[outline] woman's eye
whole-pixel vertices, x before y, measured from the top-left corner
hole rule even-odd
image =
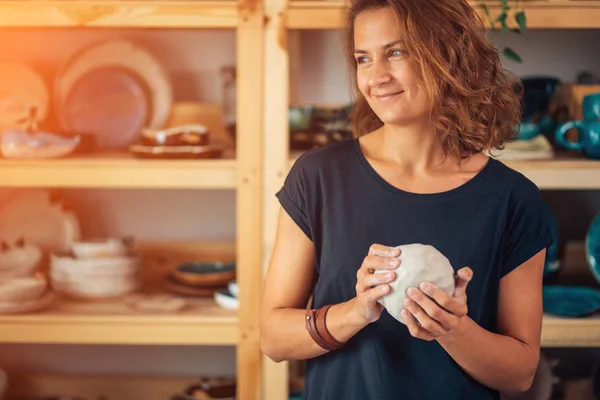
[[[359,64],[362,64],[368,61],[368,58],[364,56],[361,56],[356,58],[356,62]]]
[[[403,52],[399,49],[394,49],[390,51],[390,56],[394,57],[398,57],[403,55]]]

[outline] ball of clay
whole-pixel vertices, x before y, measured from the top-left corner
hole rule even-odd
[[[449,295],[453,294],[455,286],[454,271],[448,259],[434,247],[430,245],[417,244],[399,245],[400,254],[397,258],[401,259],[400,266],[395,270],[396,274],[396,279],[390,283],[391,291],[377,301],[387,309],[388,313],[402,323],[406,324],[400,313],[404,306],[404,301],[407,296],[406,292],[410,287],[414,287],[418,288],[422,282],[427,282],[431,283]],[[384,273],[388,270],[376,270],[375,273]]]

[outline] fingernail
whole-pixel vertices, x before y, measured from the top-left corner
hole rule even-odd
[[[386,273],[385,277],[388,279],[392,279],[394,275],[392,272],[388,272],[390,273]]]
[[[425,282],[424,282],[420,284],[420,289],[424,291],[425,292],[429,292],[431,289],[431,285]]]
[[[409,294],[407,295],[413,296],[417,294],[417,290],[414,288],[409,288],[407,292]]]
[[[388,262],[388,264],[395,267],[399,266],[399,260],[397,259],[390,259]]]
[[[409,305],[410,307],[410,301],[409,299],[405,299],[404,302],[404,306],[408,307]]]
[[[387,285],[383,285],[385,286],[381,286],[380,289],[381,292],[386,292],[387,290]]]

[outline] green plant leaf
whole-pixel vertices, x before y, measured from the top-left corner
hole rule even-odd
[[[496,19],[496,21],[500,23],[501,26],[504,33],[508,30],[508,26],[506,22],[508,16],[506,12],[502,12]]]
[[[521,63],[522,61],[521,57],[513,50],[511,48],[507,47],[506,46],[503,50],[503,54],[510,60],[516,62]]]
[[[484,3],[479,3],[478,6],[482,9],[484,13],[487,17],[491,27],[494,32],[496,31],[496,29],[494,21],[491,16],[489,9],[489,7]]]
[[[515,20],[517,23],[521,32],[526,30],[526,16],[524,11],[520,11],[514,15]]]

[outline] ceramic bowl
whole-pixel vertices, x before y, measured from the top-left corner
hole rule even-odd
[[[239,300],[228,290],[220,290],[214,294],[214,298],[217,304],[222,307],[231,310],[238,310],[239,306]]]
[[[47,282],[45,278],[39,274],[34,277],[18,278],[9,280],[0,284],[0,302],[20,302],[39,298],[47,290]]]
[[[597,213],[590,224],[585,239],[585,252],[588,265],[597,282],[600,283],[600,213]]]
[[[61,292],[73,297],[89,299],[96,299],[117,297],[131,293],[138,289],[140,284],[139,281],[135,275],[113,276],[71,276],[53,272],[51,275],[51,285],[57,292]]]
[[[233,280],[228,283],[228,289],[231,294],[237,298],[239,297],[239,287],[236,280]]]
[[[545,285],[543,288],[543,308],[545,313],[566,317],[570,317],[574,318],[581,317],[585,317],[593,314],[600,310],[600,291],[589,287],[579,286],[571,286]]]
[[[177,267],[173,272],[174,278],[181,282],[189,285],[202,286],[225,286],[236,277],[236,267],[235,263],[212,262],[188,262]]]
[[[115,275],[126,275],[134,273],[139,270],[139,258],[136,256],[126,256],[99,258],[84,258],[80,259],[69,256],[64,256],[53,254],[50,257],[50,265],[51,271],[58,271],[65,274],[74,276],[83,275],[92,276]]]
[[[42,250],[37,246],[30,244],[24,243],[19,245],[3,245],[0,251],[0,274],[6,272],[19,270],[22,271],[32,271],[37,268],[42,258]]]
[[[74,242],[71,247],[71,250],[75,257],[81,259],[115,257],[122,257],[127,256],[130,252],[130,243],[128,239],[114,238],[103,239]]]

